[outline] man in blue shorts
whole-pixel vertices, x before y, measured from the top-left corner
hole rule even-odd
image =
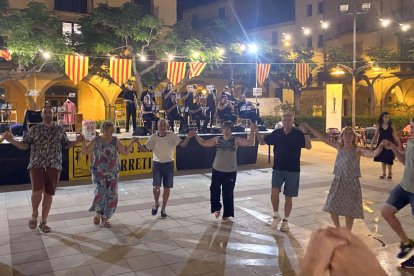
[[[277,228],[281,218],[278,212],[279,206],[279,195],[283,186],[283,192],[285,196],[285,202],[284,211],[285,217],[282,222],[280,229],[283,233],[289,231],[288,223],[288,219],[292,209],[292,197],[298,197],[300,173],[300,162],[301,148],[312,149],[309,133],[305,132],[303,126],[298,129],[294,128],[294,115],[287,113],[282,115],[283,128],[275,130],[268,136],[264,138],[259,134],[257,134],[258,141],[262,145],[273,145],[274,162],[272,176],[272,184],[271,199],[273,210],[273,219],[271,225],[273,229]]]
[[[399,185],[396,186],[391,192],[386,202],[382,208],[381,213],[383,217],[399,237],[401,241],[400,246],[400,251],[397,256],[399,258],[405,258],[414,247],[414,240],[409,239],[400,222],[396,215],[397,212],[406,206],[410,204],[413,217],[414,217],[414,140],[410,140],[407,142],[407,146],[404,153],[401,153],[395,144],[387,140],[383,140],[379,146],[392,150],[395,155],[400,162],[405,165],[403,177]],[[400,264],[404,268],[414,268],[414,255]],[[410,133],[412,137],[414,134],[414,118],[412,118],[410,122]]]
[[[144,146],[141,145],[137,139],[137,143],[141,151],[146,151],[153,150],[153,164],[152,168],[153,174],[153,193],[155,202],[152,208],[151,213],[154,217],[157,213],[160,205],[159,202],[161,183],[162,182],[164,190],[163,193],[163,199],[161,211],[161,218],[167,218],[166,207],[170,194],[170,190],[173,186],[174,168],[174,161],[173,154],[176,146],[186,147],[190,139],[194,136],[194,132],[190,132],[185,139],[181,140],[174,132],[167,132],[167,123],[165,119],[160,119],[158,123],[158,133],[152,134]]]

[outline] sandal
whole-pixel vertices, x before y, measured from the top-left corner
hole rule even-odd
[[[232,221],[228,218],[230,217],[222,217],[222,223],[228,223]]]
[[[387,178],[388,179],[390,179],[391,181],[392,177],[392,173],[390,173]]]
[[[386,174],[384,174],[378,177],[381,179],[385,179],[386,178]]]
[[[110,221],[109,220],[109,219],[102,218],[102,222],[104,227],[107,228],[111,228],[111,226],[112,226]]]
[[[217,220],[220,216],[220,211],[215,211],[214,214],[214,215]]]
[[[37,216],[33,216],[32,214],[31,219],[29,219],[29,223],[28,224],[30,229],[32,229],[32,230],[36,228],[37,224]]]
[[[42,232],[47,233],[48,233],[52,230],[51,229],[47,224],[47,222],[42,222],[39,224],[39,228]]]
[[[93,219],[93,222],[95,225],[99,225],[100,224],[101,216],[100,214],[96,214]]]

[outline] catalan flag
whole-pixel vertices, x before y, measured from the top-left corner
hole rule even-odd
[[[132,59],[121,59],[115,58],[110,60],[110,75],[113,80],[120,86],[126,82],[131,76]]]
[[[259,85],[262,85],[267,78],[268,78],[270,70],[270,64],[256,64],[256,70],[257,80]]]
[[[6,61],[10,61],[11,59],[11,54],[9,50],[5,49],[0,49],[0,58],[4,58]]]
[[[72,55],[66,55],[65,58],[65,72],[67,75],[73,82],[76,85],[85,77],[88,75],[89,61],[89,57]]]
[[[173,85],[175,85],[179,83],[184,79],[186,71],[186,62],[168,62],[167,78],[170,80]]]
[[[305,86],[310,76],[309,64],[305,63],[297,63],[296,66],[296,77],[298,80],[302,85],[303,86]]]
[[[191,78],[199,76],[205,67],[206,65],[206,63],[200,62],[191,62],[190,65],[190,69],[189,76],[190,80]]]

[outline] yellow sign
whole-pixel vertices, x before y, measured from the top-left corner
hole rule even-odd
[[[152,172],[152,151],[148,152],[139,152],[137,145],[134,145],[133,150],[130,154],[127,155],[119,154],[120,176],[131,175],[143,174],[147,174]],[[81,146],[75,146],[69,150],[69,180],[83,179],[91,177],[90,170],[90,164],[92,157],[81,153]],[[121,143],[127,146],[130,142],[130,140],[121,140]],[[140,139],[140,144],[145,144],[148,139],[146,138],[144,139]]]

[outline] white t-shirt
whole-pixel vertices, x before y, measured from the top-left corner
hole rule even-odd
[[[145,145],[146,149],[153,150],[153,161],[161,163],[165,163],[174,161],[173,153],[175,148],[182,140],[175,133],[171,132],[167,132],[166,136],[162,137],[158,136],[158,134],[152,134]]]

